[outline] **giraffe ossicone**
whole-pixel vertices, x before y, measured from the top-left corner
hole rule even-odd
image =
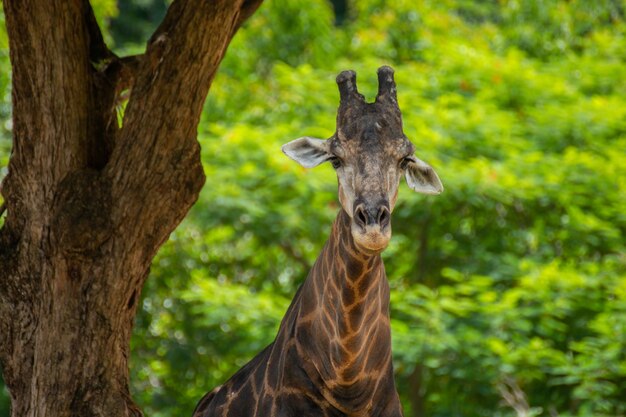
[[[335,135],[325,140],[303,136],[281,147],[285,154],[308,169],[329,161],[336,170],[341,207],[330,236],[304,283],[298,290],[282,321],[275,340],[221,386],[206,394],[197,405],[193,417],[325,417],[338,416],[399,417],[403,415],[393,376],[389,314],[389,287],[380,253],[386,248],[391,237],[391,217],[396,201],[400,181],[403,175],[412,190],[427,194],[440,194],[444,189],[434,169],[415,155],[415,147],[404,134],[393,71],[390,67],[384,66],[378,69],[378,93],[374,103],[368,103],[358,91],[355,71],[344,71],[337,76],[340,98]]]

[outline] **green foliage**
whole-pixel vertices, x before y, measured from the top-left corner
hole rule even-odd
[[[109,29],[111,20],[119,16],[118,3],[114,0],[89,0],[106,42],[110,43],[113,40]],[[123,7],[126,2],[123,2],[119,5]]]
[[[275,63],[284,63],[292,67],[305,64],[317,67],[328,66],[335,60],[343,48],[338,47],[348,41],[332,26],[334,19],[331,4],[325,0],[313,0],[306,3],[295,2],[291,0],[272,0],[271,4],[263,5],[232,42],[221,68],[222,72],[237,78],[247,80],[251,77],[266,76]]]
[[[396,1],[372,0],[354,2],[343,27],[335,27],[331,5],[325,1],[277,0],[265,3],[233,41],[208,98],[199,131],[207,182],[198,202],[155,260],[137,320],[131,367],[134,394],[149,416],[189,415],[200,396],[222,382],[272,340],[287,305],[321,249],[338,209],[334,171],[326,166],[306,171],[282,156],[280,145],[301,135],[328,137],[333,134],[338,97],[333,77],[342,69],[353,68],[359,73],[359,88],[371,101],[376,91],[375,70],[382,64],[394,65],[406,134],[418,147],[417,154],[436,168],[446,189],[439,197],[411,194],[403,184],[393,217],[394,237],[384,256],[392,291],[392,325],[397,382],[407,415],[452,416],[626,416],[626,224],[626,88],[624,0],[471,1],[465,0]],[[0,149],[0,158],[7,158],[8,148]]]
[[[204,394],[200,387],[212,385],[217,381],[224,381],[231,375],[233,367],[241,367],[257,352],[271,342],[277,330],[277,325],[288,303],[288,299],[281,297],[270,291],[251,291],[245,284],[229,283],[222,279],[211,279],[202,269],[174,264],[166,264],[166,257],[161,257],[158,270],[169,272],[162,282],[150,282],[146,290],[155,295],[144,299],[142,312],[137,323],[138,329],[142,334],[141,341],[136,337],[132,346],[134,356],[152,358],[141,366],[132,368],[136,396],[139,401],[148,403],[152,415],[168,415],[174,410],[184,410],[189,415],[198,398]],[[177,278],[181,270],[189,271],[188,279],[182,282]],[[173,292],[177,295],[176,299],[170,297]],[[164,250],[169,252],[175,244]],[[218,339],[222,341],[218,344],[213,342]]]
[[[144,45],[150,37],[164,17],[170,1],[164,0],[134,0],[132,1],[119,1],[117,5],[119,11],[114,14],[110,25],[110,30],[113,43],[115,47],[125,49]]]

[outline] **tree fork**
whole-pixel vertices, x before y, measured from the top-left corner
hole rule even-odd
[[[204,180],[196,134],[203,102],[228,44],[245,19],[257,9],[262,0],[216,1],[174,0],[164,20],[150,40],[144,56],[119,58],[106,47],[88,1],[44,2],[33,0],[3,0],[13,71],[13,151],[1,190],[7,211],[0,239],[0,360],[12,400],[12,416],[129,416],[142,415],[130,398],[128,369],[129,343],[138,299],[155,253],[196,200]],[[115,106],[122,90],[131,90],[122,128],[118,126]]]

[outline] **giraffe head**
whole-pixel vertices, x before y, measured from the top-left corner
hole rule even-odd
[[[379,253],[386,248],[391,236],[391,213],[395,207],[400,179],[404,176],[409,187],[417,192],[428,194],[440,194],[444,188],[433,168],[415,156],[415,147],[404,134],[400,110],[398,106],[392,68],[385,66],[378,69],[378,92],[375,102],[368,104],[357,89],[355,71],[344,71],[336,77],[340,95],[340,104],[337,115],[337,125],[335,134],[327,140],[303,137],[285,144],[282,149],[285,154],[308,169],[329,161],[337,172],[339,187],[339,199],[344,210],[351,219],[351,233],[358,248],[369,255]]]

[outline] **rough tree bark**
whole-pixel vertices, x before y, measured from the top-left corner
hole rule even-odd
[[[8,172],[1,189],[7,212],[4,226],[0,232],[0,359],[12,402],[12,416],[105,416],[109,417],[142,415],[130,398],[128,369],[129,343],[137,303],[154,254],[196,200],[204,181],[196,132],[204,99],[229,42],[242,22],[254,12],[262,0],[176,0],[148,43],[145,55],[118,59],[105,45],[88,0],[49,1],[31,0],[3,0],[13,72],[13,149]],[[132,87],[122,127],[118,127],[115,108],[121,91]]]

